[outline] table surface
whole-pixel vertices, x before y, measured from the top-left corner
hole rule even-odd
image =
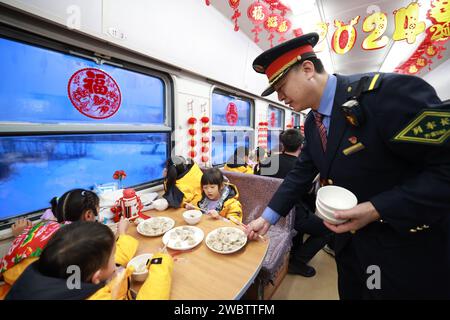
[[[206,237],[209,232],[217,228],[227,226],[242,228],[229,221],[217,220],[203,214],[201,221],[195,226],[203,230],[205,236],[202,242],[194,248],[186,252],[182,251],[175,258],[170,299],[175,300],[228,300],[240,298],[252,283],[260,269],[268,248],[269,240],[250,241],[240,250],[231,254],[220,254],[212,251],[205,244]],[[134,224],[128,228],[128,233],[139,240],[139,247],[136,255],[147,253],[155,253],[163,247],[162,236],[152,237],[147,237],[138,233]],[[185,209],[170,209],[160,212],[154,210],[146,211],[145,214],[151,216],[166,216],[175,220],[175,227],[187,225],[182,216]],[[138,291],[142,284],[136,281],[132,285],[133,290]],[[173,253],[174,249],[169,251]]]

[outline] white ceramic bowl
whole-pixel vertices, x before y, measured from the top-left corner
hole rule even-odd
[[[135,269],[135,270],[132,275],[132,279],[135,281],[141,282],[145,281],[148,275],[148,268],[146,265],[147,261],[153,257],[153,254],[142,254],[138,256],[137,256],[130,260],[126,267],[133,265]]]
[[[329,210],[322,207],[320,203],[317,200],[316,203],[316,215],[320,218],[332,224],[338,225],[336,224],[341,224],[347,221],[348,220],[336,219],[334,216],[334,211]]]
[[[352,208],[357,205],[357,199],[355,195],[350,191],[344,188],[336,186],[331,185],[325,186],[319,189],[317,193],[317,200],[322,208],[332,211],[341,210],[347,210]]]
[[[183,213],[183,217],[187,224],[194,225],[198,223],[199,223],[203,215],[201,211],[197,210],[188,210],[184,212]]]

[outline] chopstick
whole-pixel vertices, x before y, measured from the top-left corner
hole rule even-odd
[[[246,229],[247,229],[247,225],[246,225],[240,221],[236,219],[237,218],[231,216],[231,217],[227,218],[229,219],[225,218],[225,219],[229,220],[238,225]],[[264,241],[266,241],[266,238],[264,236],[257,233],[258,237]]]

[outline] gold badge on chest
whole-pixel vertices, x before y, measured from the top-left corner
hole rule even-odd
[[[360,142],[358,142],[358,138],[356,136],[352,136],[348,138],[348,141],[352,144],[351,146],[346,148],[342,151],[344,155],[346,155],[347,156],[362,150],[365,148],[364,144],[363,144]]]

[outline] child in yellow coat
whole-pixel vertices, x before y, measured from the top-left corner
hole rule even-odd
[[[233,218],[242,222],[242,206],[238,199],[239,195],[237,188],[234,185],[224,182],[224,177],[221,171],[216,168],[212,168],[205,171],[201,179],[201,184],[203,192],[201,200],[195,204],[187,204],[185,208],[192,209],[199,207],[204,212],[217,219],[221,216],[228,219]]]
[[[163,196],[167,201],[169,206],[175,208],[182,208],[188,203],[196,203],[201,199],[202,193],[200,183],[201,178],[203,173],[198,165],[192,160],[187,161],[186,159],[180,156],[175,156],[168,159],[165,172],[164,188],[165,192]]]
[[[40,222],[35,225],[28,225],[18,237],[16,237],[7,253],[0,261],[0,278],[4,279],[5,283],[1,291],[0,298],[3,298],[10,288],[29,265],[38,260],[44,248],[55,232],[69,224],[76,221],[95,221],[99,210],[99,198],[94,192],[82,189],[73,189],[63,194],[58,200],[52,198],[52,209],[58,221],[44,221]],[[118,238],[117,242],[116,263],[124,266],[133,257],[138,246],[138,241],[132,237],[125,234],[128,223],[127,221],[121,221],[118,226]],[[122,248],[134,247],[134,251],[126,250],[122,250]]]
[[[15,283],[6,297],[7,300],[38,299],[64,299],[119,300],[132,298],[128,285],[130,276],[135,269],[131,266],[126,269],[116,269],[116,244],[115,237],[110,228],[100,223],[79,221],[66,226],[57,231],[42,252],[40,259],[30,265]],[[173,261],[170,255],[159,253],[154,255],[149,264],[149,275],[137,295],[136,299],[168,299],[170,295],[171,277],[173,266]],[[128,248],[130,253],[136,251],[136,247],[132,245]]]

